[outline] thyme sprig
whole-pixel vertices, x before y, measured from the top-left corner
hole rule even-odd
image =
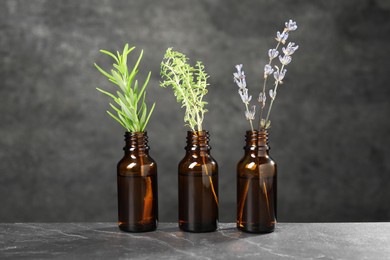
[[[116,105],[109,103],[110,107],[117,113],[117,117],[111,112],[107,110],[108,114],[128,131],[131,132],[143,132],[145,129],[153,111],[155,106],[154,102],[149,112],[145,101],[146,95],[146,88],[151,76],[151,72],[150,71],[142,87],[138,85],[138,80],[134,80],[138,72],[138,67],[143,55],[143,50],[142,50],[136,63],[130,72],[127,63],[127,56],[136,48],[134,47],[129,48],[129,44],[126,44],[122,53],[116,52],[116,54],[110,52],[106,50],[100,50],[100,52],[109,56],[114,59],[113,69],[108,73],[95,63],[94,64],[98,71],[108,78],[108,80],[116,85],[120,90],[109,92],[96,87],[97,90],[113,99]]]
[[[193,68],[188,62],[189,59],[183,54],[177,51],[173,51],[172,48],[168,48],[161,64],[161,74],[163,81],[160,82],[160,86],[164,88],[171,86],[178,102],[182,104],[182,107],[185,107],[185,113],[184,120],[189,127],[194,131],[202,131],[202,125],[204,118],[204,114],[209,111],[204,106],[208,103],[202,99],[208,93],[207,86],[209,85],[206,80],[210,77],[205,71],[204,65],[198,60]]]
[[[204,65],[198,60],[193,68],[188,62],[189,59],[183,54],[177,51],[173,51],[172,48],[168,48],[161,63],[161,75],[163,80],[159,83],[162,88],[172,87],[174,95],[176,96],[177,102],[182,104],[182,108],[185,107],[185,113],[184,120],[194,133],[195,131],[197,135],[202,135],[202,125],[205,113],[208,112],[205,108],[207,102],[202,100],[208,91],[207,88],[208,85],[207,80],[209,76],[205,71]],[[218,198],[215,186],[213,182],[210,170],[208,170],[209,165],[206,165],[206,155],[202,152],[200,155],[202,159],[205,171],[210,183],[211,190],[216,204],[218,205]]]

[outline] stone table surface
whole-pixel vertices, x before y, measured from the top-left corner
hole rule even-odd
[[[17,223],[7,224],[0,224],[0,259],[146,259],[281,259],[390,259],[390,223],[279,223],[275,232],[263,235],[249,234],[238,231],[233,223],[221,223],[217,232],[207,233],[189,233],[181,232],[175,223],[160,223],[157,231],[144,233],[126,233],[119,231],[115,223]]]

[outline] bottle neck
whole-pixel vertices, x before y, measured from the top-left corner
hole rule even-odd
[[[200,152],[210,153],[211,148],[209,144],[209,135],[208,131],[188,131],[187,134],[187,145],[185,149],[187,153]]]
[[[149,151],[147,132],[126,132],[124,136],[125,136],[125,146],[123,149],[125,152],[125,154],[133,154],[144,155],[148,155],[148,149]]]
[[[262,131],[247,131],[246,134],[246,145],[244,148],[247,154],[248,153],[258,153],[258,155],[268,155],[270,148],[268,144],[268,132],[264,130],[260,130]]]

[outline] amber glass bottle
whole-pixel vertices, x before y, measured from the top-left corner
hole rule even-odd
[[[118,162],[117,169],[118,206],[118,225],[121,230],[131,232],[142,232],[155,230],[157,226],[158,216],[157,170],[156,162],[149,156],[147,141],[147,132],[136,132],[134,133],[126,132],[125,137],[126,144],[124,148],[125,153],[123,158]]]
[[[207,131],[188,131],[187,138],[186,155],[179,164],[179,226],[181,230],[191,232],[210,232],[217,230],[218,220],[218,166],[216,161],[210,156],[209,135]]]
[[[276,222],[277,192],[277,176],[276,163],[269,157],[268,134],[266,131],[246,131],[246,146],[244,147],[245,153],[244,157],[240,160],[237,166],[237,228],[245,232],[258,233],[266,233],[274,231]]]

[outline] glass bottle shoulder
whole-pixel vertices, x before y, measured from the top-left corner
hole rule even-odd
[[[257,155],[256,157],[256,153],[248,153],[244,155],[244,157],[238,162],[237,167],[237,174],[240,176],[246,176],[250,175],[254,177],[257,177],[261,174],[272,175],[276,174],[276,164],[269,155],[263,155],[265,154]]]
[[[138,155],[132,154],[125,154],[123,158],[119,161],[117,165],[118,175],[122,175],[126,176],[129,175],[136,176],[134,175],[144,176],[153,175],[157,174],[157,165],[155,161],[148,155],[136,156]]]
[[[218,171],[218,165],[216,161],[210,154],[203,155],[197,154],[188,154],[183,158],[179,164],[179,173],[194,174],[209,174],[209,170],[210,171],[214,174]]]

